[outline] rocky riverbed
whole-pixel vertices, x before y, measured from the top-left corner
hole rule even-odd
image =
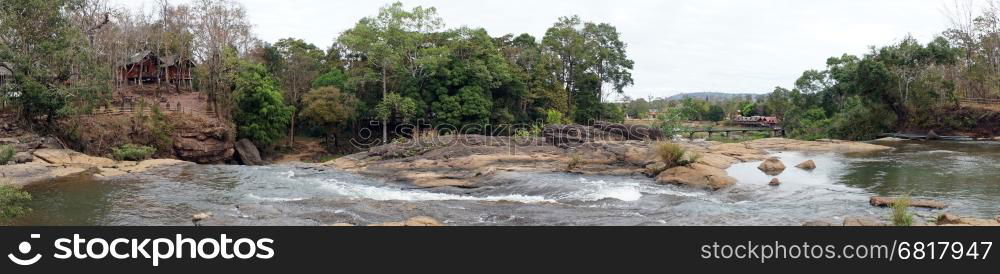
[[[865,153],[888,150],[892,148],[873,144],[830,140],[804,141],[776,138],[729,144],[701,141],[687,141],[675,142],[696,158],[690,165],[667,168],[654,150],[655,141],[598,141],[557,146],[542,138],[491,137],[478,135],[462,135],[458,136],[440,136],[433,139],[396,143],[373,148],[368,151],[343,157],[325,164],[326,165],[368,176],[391,178],[422,188],[438,188],[442,187],[475,188],[490,184],[496,172],[566,172],[587,175],[642,175],[654,177],[657,182],[664,184],[672,184],[704,189],[717,190],[730,186],[737,181],[729,176],[724,171],[735,163],[766,160],[770,151],[822,151],[846,153]]]

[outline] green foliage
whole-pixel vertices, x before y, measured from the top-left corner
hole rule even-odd
[[[259,145],[268,145],[272,144],[282,137],[284,131],[287,127],[294,108],[284,104],[281,91],[262,65],[243,62],[240,66],[240,70],[235,81],[234,102],[236,106],[233,117],[236,124],[239,137],[248,139]]]
[[[684,130],[682,122],[684,120],[682,110],[674,108],[676,109],[670,109],[665,112],[658,114],[656,123],[655,127],[660,129],[665,135],[672,138],[673,136],[678,135],[680,131]]]
[[[335,87],[343,91],[347,86],[348,79],[342,70],[338,68],[334,68],[316,78],[312,83],[312,88],[331,87]]]
[[[706,117],[709,121],[718,122],[723,121],[725,118],[725,111],[721,106],[717,105],[712,105],[709,109],[708,114],[707,112]]]
[[[458,127],[473,125],[484,125],[488,124],[493,104],[492,100],[486,95],[484,90],[478,86],[467,86],[460,89],[456,96],[443,95],[440,101],[433,104],[433,108],[438,123],[442,123]]]
[[[623,123],[625,118],[625,114],[623,109],[618,104],[614,103],[603,103],[603,120],[607,122],[616,123]]]
[[[26,205],[32,200],[32,196],[27,192],[9,185],[9,182],[4,182],[5,179],[0,178],[0,223],[5,222],[17,217],[22,216],[30,212],[32,210]]]
[[[416,116],[417,112],[417,109],[415,101],[409,98],[403,97],[398,94],[392,93],[386,96],[375,108],[375,117],[381,120],[387,120],[397,117],[404,121],[408,121]]]
[[[76,13],[84,5],[77,5],[76,1],[64,1],[19,0],[15,1],[4,1],[0,8],[0,36],[4,42],[0,44],[0,60],[10,64],[13,72],[14,92],[21,94],[15,101],[27,122],[34,123],[35,118],[46,117],[49,125],[60,116],[71,113],[82,113],[105,100],[110,90],[107,86],[110,78],[110,73],[90,49],[84,46],[88,43],[81,29],[74,25],[70,15]]]
[[[308,92],[304,98],[305,106],[300,115],[304,118],[316,124],[328,127],[344,126],[356,117],[358,101],[353,95],[341,92],[337,87],[331,86],[326,86],[314,89]]]
[[[563,113],[559,111],[554,109],[551,109],[547,111],[546,112],[545,124],[550,125],[557,125],[566,124],[566,120],[564,117]]]
[[[831,123],[831,119],[827,118],[825,112],[819,107],[807,110],[797,121],[798,123],[789,134],[793,137],[804,140],[815,140],[829,138],[828,131]]]
[[[127,144],[117,148],[113,148],[112,153],[113,158],[117,160],[124,161],[138,161],[145,160],[151,158],[156,151],[156,149],[152,147],[131,144]]]
[[[846,100],[845,106],[841,112],[835,114],[829,127],[829,134],[837,138],[849,140],[868,140],[877,138],[880,133],[888,131],[896,121],[896,114],[884,107],[878,106],[867,106],[860,97],[851,97]]]
[[[4,165],[6,164],[12,160],[16,152],[12,145],[0,145],[0,165]]]
[[[911,201],[910,197],[907,194],[902,197],[898,197],[892,205],[892,218],[894,226],[912,226],[913,222],[913,215],[909,212],[909,208]]]

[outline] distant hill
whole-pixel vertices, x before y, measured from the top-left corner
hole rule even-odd
[[[767,94],[739,93],[733,93],[711,92],[696,92],[694,93],[684,93],[668,97],[667,100],[676,101],[683,100],[687,98],[691,98],[700,100],[719,101],[741,98],[745,98],[748,96],[755,99],[759,99]]]

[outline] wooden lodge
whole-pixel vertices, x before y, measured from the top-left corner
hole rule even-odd
[[[9,63],[2,63],[2,65],[0,65],[0,87],[13,83],[13,73],[10,68],[13,66]]]
[[[173,84],[177,83],[191,87],[193,83],[193,76],[192,71],[195,66],[193,62],[189,60],[181,62],[177,56],[158,56],[151,51],[144,51],[130,56],[124,65],[119,67],[118,75],[119,81],[131,85],[156,84],[164,83]]]

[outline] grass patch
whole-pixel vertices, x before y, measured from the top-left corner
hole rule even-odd
[[[13,147],[14,146],[8,145],[0,145],[0,165],[5,165],[12,160],[16,152]]]
[[[909,211],[909,207],[911,203],[911,198],[907,195],[905,195],[896,199],[892,206],[892,218],[894,226],[912,226],[913,222],[913,215]]]
[[[571,159],[570,160],[567,165],[567,171],[571,171],[577,168],[577,167],[583,163],[583,162],[582,158],[578,155],[572,155]]]
[[[684,148],[677,144],[665,142],[654,144],[654,152],[659,159],[669,168],[680,166],[687,166],[696,162],[701,158],[701,154],[687,152]]]
[[[32,210],[27,207],[27,203],[31,201],[32,197],[29,193],[18,188],[8,185],[10,182],[6,179],[0,179],[0,223],[4,223],[8,220],[22,216],[30,212]]]
[[[131,144],[127,144],[117,148],[113,148],[112,155],[114,159],[122,161],[138,161],[145,160],[151,158],[156,151],[156,149],[152,147]]]

